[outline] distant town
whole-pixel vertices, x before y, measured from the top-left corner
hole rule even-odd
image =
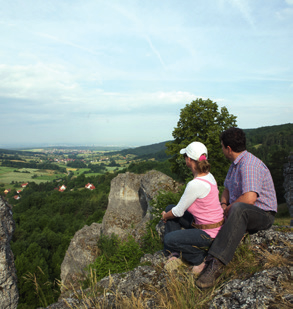
[[[92,176],[109,172],[112,173],[127,168],[132,163],[141,161],[136,154],[127,154],[123,155],[116,152],[100,151],[91,149],[69,148],[41,148],[11,151],[7,150],[0,150],[0,193],[7,195],[12,191],[17,193],[12,197],[16,200],[21,199],[21,193],[27,186],[30,182],[34,182],[38,184],[42,182],[49,182],[53,181],[57,183],[65,176],[72,175],[73,178],[83,173],[87,176]],[[90,190],[96,189],[92,183],[85,183],[84,187]],[[56,186],[55,190],[62,192],[66,190],[66,185]]]

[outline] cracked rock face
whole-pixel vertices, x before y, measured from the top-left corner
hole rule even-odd
[[[17,308],[18,301],[19,297],[17,287],[17,280],[16,271],[14,263],[14,257],[10,247],[10,242],[12,238],[15,227],[15,224],[12,215],[12,210],[10,205],[4,200],[0,196],[0,304],[1,309],[12,309]]]
[[[61,281],[62,285],[61,292],[61,296],[65,296],[67,288],[79,288],[80,286],[79,280],[84,280],[87,274],[85,270],[86,266],[93,262],[97,256],[97,242],[100,236],[101,228],[101,224],[96,223],[92,223],[91,226],[85,226],[75,234],[71,241],[63,261],[61,265]]]
[[[172,178],[158,171],[151,170],[145,174],[137,175],[139,174],[128,173],[120,174],[111,181],[108,206],[102,222],[102,233],[106,235],[117,234],[121,239],[125,238],[128,234],[132,234],[138,241],[145,230],[146,224],[151,219],[150,211],[151,207],[150,202],[160,190],[167,190],[175,192],[178,190],[179,184],[175,182]]]
[[[289,280],[290,273],[287,268],[283,267],[284,268],[274,268],[255,273],[251,278],[244,280],[235,279],[225,284],[223,288],[217,291],[215,297],[209,307],[210,309],[219,308],[246,308],[248,309],[269,308],[269,305],[276,303],[276,297],[283,297],[285,302],[287,295],[282,296],[282,282]]]

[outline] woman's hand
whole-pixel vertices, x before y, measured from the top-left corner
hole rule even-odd
[[[164,216],[166,213],[164,210],[161,214],[162,216],[161,220],[165,223],[167,222],[167,219],[164,218]]]

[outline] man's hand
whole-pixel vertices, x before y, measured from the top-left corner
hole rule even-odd
[[[237,202],[240,202],[248,204],[254,205],[255,202],[257,198],[257,193],[253,192],[249,192],[242,194],[234,203],[229,205],[225,210],[224,208],[224,214],[227,218],[230,209],[233,204]]]
[[[232,205],[231,203],[230,205],[225,208],[224,211],[224,216],[227,217],[230,209]]]

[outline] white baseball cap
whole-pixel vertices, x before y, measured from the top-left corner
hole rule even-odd
[[[185,154],[192,159],[196,161],[198,161],[201,156],[201,155],[205,154],[207,157],[208,153],[206,146],[203,143],[199,142],[191,142],[187,147],[180,150],[180,154]]]

